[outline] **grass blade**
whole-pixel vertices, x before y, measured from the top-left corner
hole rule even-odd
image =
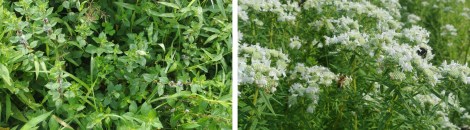
[[[20,130],[28,130],[33,129],[37,126],[36,125],[43,121],[51,115],[52,111],[47,113],[46,113],[39,116],[33,118],[26,123]]]

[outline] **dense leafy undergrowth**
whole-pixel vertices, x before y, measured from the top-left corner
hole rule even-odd
[[[321,0],[239,0],[239,34],[240,38],[238,72],[240,97],[239,108],[239,128],[244,129],[453,129],[468,128],[469,122],[470,100],[468,99],[470,90],[470,69],[467,65],[470,45],[470,3],[463,0],[346,0],[339,1]]]
[[[16,1],[0,0],[0,128],[23,129],[57,129],[61,128],[72,129],[168,129],[194,128],[203,129],[221,129],[230,128],[231,70],[231,2],[222,0],[174,0],[168,1],[146,0],[129,1],[95,0],[70,0],[60,1],[34,0],[22,0]]]

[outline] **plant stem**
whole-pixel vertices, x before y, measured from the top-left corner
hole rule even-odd
[[[257,86],[256,90],[255,95],[253,99],[253,104],[256,105],[258,94],[259,88]]]

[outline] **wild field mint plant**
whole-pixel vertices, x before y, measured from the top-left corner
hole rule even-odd
[[[0,96],[0,128],[15,129],[229,129],[231,125],[231,88],[231,34],[232,24],[230,19],[231,1],[218,0],[204,1],[193,0],[189,1],[174,0],[168,1],[138,0],[140,1],[80,0],[50,1],[44,0],[22,0],[18,1],[0,0]]]
[[[470,23],[456,20],[466,18],[470,4],[464,1],[399,1],[373,0],[369,1],[285,0],[256,1],[250,0],[239,0],[239,35],[244,36],[240,39],[239,68],[239,88],[241,93],[239,99],[239,125],[241,129],[364,129],[455,129],[468,128],[469,123],[468,88],[469,76],[467,63]],[[256,84],[272,77],[269,73],[257,73],[258,62],[252,61],[261,57],[265,69],[273,68],[278,60],[284,61],[282,77],[270,81],[267,85],[275,85],[275,91]],[[282,53],[286,59],[267,55],[274,51]],[[247,52],[244,48],[253,46],[260,49],[254,53]],[[458,15],[446,15],[451,12]]]

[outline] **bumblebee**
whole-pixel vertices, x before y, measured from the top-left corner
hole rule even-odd
[[[422,47],[421,46],[419,50],[417,50],[417,54],[421,56],[423,59],[426,58],[427,52],[428,51],[424,48]]]

